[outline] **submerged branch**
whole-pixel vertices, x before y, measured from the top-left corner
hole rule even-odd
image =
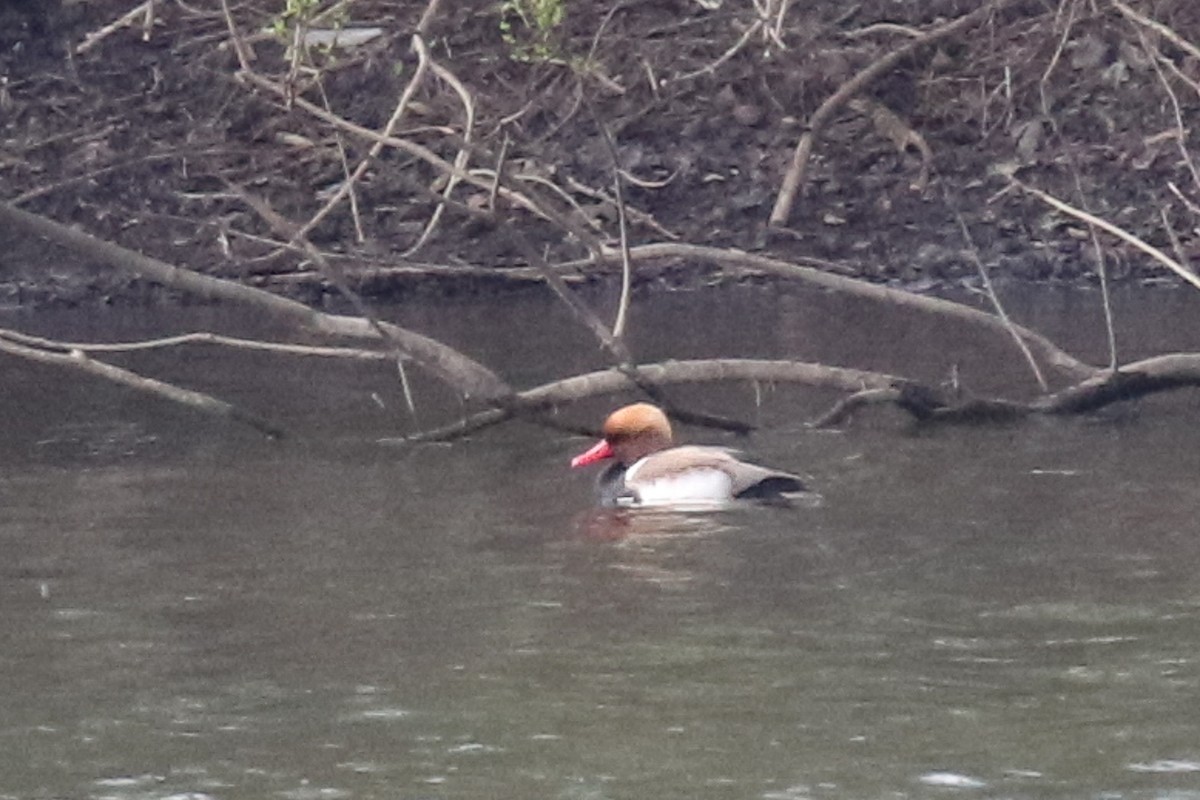
[[[68,353],[47,351],[0,339],[0,351],[25,359],[81,371],[133,389],[186,405],[197,410],[245,424],[274,439],[282,438],[284,434],[281,428],[263,418],[210,395],[139,375],[129,370],[91,359],[79,350]]]

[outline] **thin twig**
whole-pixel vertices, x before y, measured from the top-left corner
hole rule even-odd
[[[1003,306],[994,287],[987,270],[981,259],[969,229],[961,214],[955,209],[955,216],[966,245],[983,283],[986,292],[997,314],[1029,365],[1042,392],[1047,392],[1049,388],[1039,366],[1028,345],[1016,329]]]
[[[622,270],[621,291],[616,315],[612,330],[613,336],[619,339],[623,338],[626,326],[631,296],[632,270],[629,255],[629,247],[622,179],[619,155],[613,136],[589,99],[585,97],[585,101],[594,120],[599,128],[613,167],[613,181],[617,212]]]
[[[154,0],[146,0],[112,22],[95,31],[88,33],[74,51],[76,55],[83,54],[120,29],[132,26],[139,16],[151,13]]]
[[[782,38],[785,20],[790,6],[790,0],[777,0],[778,4],[778,9],[773,24],[769,27],[772,37],[776,42],[780,49],[787,49]]]
[[[690,80],[708,74],[714,74],[718,68],[735,56],[763,26],[762,20],[758,19],[748,28],[735,44],[729,48],[713,62],[701,68],[679,76],[661,81],[663,85],[678,83]]]
[[[1172,224],[1168,212],[1168,208],[1160,208],[1160,216],[1176,257],[1181,264],[1188,265],[1189,261],[1177,232]]]
[[[1108,276],[1107,262],[1096,225],[1088,224],[1088,230],[1093,248],[1101,291],[1102,307],[1104,315],[1109,356],[1109,371],[1115,373],[1118,365],[1117,339]],[[1073,179],[1075,191],[1081,205],[1086,206],[1086,199],[1079,170],[1070,148],[1064,148]],[[1061,141],[1062,135],[1056,124],[1055,129]]]
[[[1107,262],[1096,226],[1090,224],[1088,228],[1092,244],[1101,291],[1102,303],[1104,315],[1109,356],[1109,370],[1114,373],[1117,368],[1118,360],[1117,342],[1108,276]],[[1078,172],[1074,173],[1077,193],[1082,197],[1083,191]]]
[[[441,0],[430,0],[423,12],[415,31],[417,35],[424,39],[427,35],[430,28],[440,9]]]
[[[1141,25],[1153,30],[1186,52],[1193,58],[1200,60],[1200,47],[1190,42],[1168,26],[1136,11],[1120,0],[1111,0],[1113,6],[1122,14]]]
[[[1198,95],[1200,95],[1200,81],[1184,72],[1180,68],[1174,61],[1164,58],[1163,62],[1172,75],[1192,89]]]
[[[633,206],[626,201],[623,203],[627,220],[646,226],[659,234],[666,239],[676,241],[680,239],[680,235],[665,227],[649,213]],[[589,186],[570,176],[564,176],[566,187],[574,192],[616,207],[617,203],[614,197],[603,191]],[[628,171],[620,170],[620,174],[626,182],[637,184]],[[557,186],[550,184],[556,191],[560,191]],[[517,175],[519,179],[527,179],[522,175]],[[576,205],[572,199],[572,205]]]
[[[142,25],[142,40],[147,43],[150,40],[155,22],[155,13],[157,0],[148,0],[144,18]]]
[[[428,148],[414,142],[391,135],[385,136],[329,112],[301,97],[295,97],[294,106],[341,129],[373,142],[380,142],[414,156],[448,175],[455,175],[464,181],[487,191],[491,191],[493,179],[486,179],[479,174],[479,170],[464,171],[439,156]],[[603,250],[602,245],[592,233],[546,204],[537,202],[501,183],[498,191],[501,197],[553,222],[567,230],[594,254]],[[286,97],[286,89],[275,82],[251,71],[238,73],[242,79],[280,97]]]
[[[1039,94],[1042,112],[1048,119],[1052,119],[1046,90],[1051,76],[1059,62],[1069,40],[1071,31],[1073,27],[1076,4],[1076,0],[1062,0],[1056,13],[1056,19],[1062,15],[1063,6],[1069,5],[1066,21],[1054,52],[1045,69],[1039,82]]]
[[[1200,278],[1157,248],[1119,227],[1101,218],[1076,208],[1044,192],[1029,186],[1014,179],[1014,184],[1022,190],[1054,208],[1080,220],[1094,225],[1124,241],[1154,259],[1188,283],[1200,290]]]
[[[1183,194],[1181,190],[1172,182],[1168,181],[1167,184],[1168,188],[1189,210],[1195,216],[1200,217],[1200,205]]]
[[[1049,65],[1043,73],[1039,86],[1042,111],[1046,121],[1051,127],[1069,166],[1079,204],[1086,206],[1086,198],[1073,148],[1066,144],[1065,136],[1051,111],[1046,89],[1053,71],[1065,49],[1074,23],[1077,0],[1062,0],[1056,12],[1056,20],[1062,17],[1064,7],[1069,5],[1062,34],[1059,38],[1058,45]],[[1087,225],[1093,248],[1101,292],[1102,307],[1104,315],[1109,356],[1109,371],[1115,371],[1118,360],[1115,326],[1109,287],[1107,264],[1096,226]]]
[[[343,132],[335,130],[334,135],[340,164],[342,168],[344,185],[351,187],[348,194],[351,213],[355,229],[356,242],[361,245],[367,240],[359,211],[358,193],[349,163],[349,158],[345,144]],[[324,82],[318,77],[316,84],[321,96],[322,101],[326,108],[331,110],[331,105],[324,87]]]
[[[1162,63],[1170,63],[1157,48],[1153,47],[1147,39],[1143,30],[1138,28],[1137,32],[1143,51],[1154,67],[1156,74],[1170,101],[1176,125],[1176,134],[1175,139],[1181,158],[1191,174],[1194,190],[1200,191],[1200,172],[1187,146],[1187,130],[1185,126],[1180,102],[1162,67]]]
[[[380,139],[376,139],[365,157],[361,159],[354,171],[328,199],[320,210],[293,234],[296,240],[303,238],[333,210],[352,190],[384,148],[383,138],[390,137],[405,113],[413,95],[423,80],[428,68],[427,52],[419,36],[414,36],[412,40],[413,49],[418,53],[418,64],[411,79],[405,87],[383,131]]]
[[[226,155],[233,152],[232,148],[222,147],[192,152],[187,150],[151,154],[108,164],[84,173],[64,178],[55,182],[38,186],[13,197],[8,201],[14,205],[23,205],[29,201],[65,188],[90,181],[100,176],[125,168],[147,163],[180,159],[191,157]]]
[[[32,347],[63,352],[104,353],[132,352],[165,348],[191,344],[221,345],[237,349],[260,351],[291,355],[336,358],[370,361],[388,360],[394,357],[390,354],[382,351],[357,348],[309,346],[232,337],[208,332],[196,332],[154,339],[129,342],[90,343],[61,341],[34,336],[10,329],[0,328],[0,338]]]
[[[604,31],[615,15],[617,13],[625,8],[626,4],[622,2],[618,2],[612,6],[601,20],[594,35],[587,55],[583,63],[588,64],[595,62],[595,55]]]
[[[499,189],[499,180],[502,170],[502,166],[506,160],[511,141],[507,131],[505,131],[500,150],[496,160],[497,166],[494,172],[494,179],[488,194],[488,199],[487,208],[494,212],[496,208],[496,201]]]
[[[456,154],[454,164],[456,171],[465,172],[469,166],[470,148],[475,125],[475,106],[469,91],[453,73],[432,59],[426,51],[423,57],[427,59],[434,74],[452,87],[459,97],[464,109],[463,144]],[[445,208],[445,203],[440,203],[435,206],[433,214],[415,243],[402,253],[402,257],[410,257],[422,248],[436,228]],[[445,197],[451,197],[460,180],[454,173],[447,178],[446,186],[443,193]],[[414,43],[417,48],[425,48],[424,41],[417,37]]]
[[[249,72],[252,59],[249,48],[244,40],[233,19],[228,0],[221,0],[222,11],[225,19],[239,64],[241,71]]]

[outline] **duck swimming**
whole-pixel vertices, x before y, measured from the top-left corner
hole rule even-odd
[[[646,402],[621,407],[608,416],[603,427],[603,438],[588,450],[572,459],[571,467],[580,467],[609,459],[614,461],[600,476],[598,484],[602,503],[606,505],[652,506],[725,504],[735,499],[777,499],[787,494],[806,490],[802,480],[793,474],[748,463],[740,460],[725,448],[706,446],[673,446],[672,430],[666,414],[659,408]]]

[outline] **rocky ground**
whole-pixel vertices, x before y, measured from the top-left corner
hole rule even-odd
[[[668,240],[741,248],[918,288],[976,279],[977,269],[960,233],[959,216],[968,224],[982,262],[1000,279],[1094,281],[1095,254],[1086,227],[1011,187],[1010,176],[1082,206],[1181,258],[1195,258],[1200,247],[1200,176],[1193,161],[1200,102],[1200,7],[1194,0],[1053,0],[1013,4],[965,32],[916,51],[835,114],[815,147],[806,186],[785,227],[766,224],[805,120],[844,82],[915,35],[978,8],[979,0],[811,0],[761,24],[751,1],[650,0],[620,4],[535,0],[563,16],[540,29],[527,13],[536,2],[442,3],[428,30],[430,52],[472,95],[470,169],[492,170],[502,151],[515,187],[539,193],[610,243],[617,240],[612,158],[600,128],[611,130],[624,171],[634,244]],[[238,65],[220,0],[159,0],[151,26],[141,16],[80,51],[80,44],[136,6],[135,0],[10,0],[0,7],[0,193],[8,202],[168,261],[320,301],[328,289],[303,259],[282,248],[267,222],[228,188],[234,182],[297,224],[309,219],[344,177],[343,155],[356,164],[371,144],[237,77]],[[346,203],[313,228],[313,244],[337,257],[360,289],[375,297],[496,289],[522,261],[500,228],[451,207],[422,246],[409,255],[434,211],[428,190],[441,191],[446,177],[415,156],[387,149],[357,184],[358,224]],[[418,65],[410,40],[426,4],[393,0],[349,0],[343,23],[381,28],[381,36],[357,48],[311,51],[296,65],[273,28],[288,27],[283,0],[229,1],[231,17],[254,54],[253,70],[357,125],[381,130]],[[53,251],[26,236],[0,229],[0,304],[46,304],[157,297],[155,290]],[[463,103],[446,80],[428,76],[396,133],[452,161],[466,126]],[[580,257],[584,250],[558,227],[510,206],[502,209],[556,261]],[[1116,280],[1170,281],[1170,275],[1117,239],[1103,238],[1106,262]],[[711,280],[705,265],[673,264],[665,280]],[[488,190],[467,185],[454,198],[475,208],[488,206]]]

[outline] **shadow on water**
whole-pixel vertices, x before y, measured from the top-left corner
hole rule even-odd
[[[916,429],[886,412],[867,415],[842,432],[809,432],[802,423],[833,398],[775,388],[722,387],[704,391],[705,409],[753,415],[769,432],[742,442],[688,430],[693,439],[741,446],[762,462],[805,473],[821,495],[816,503],[692,514],[591,509],[591,477],[565,467],[580,443],[516,423],[453,446],[381,447],[375,441],[407,425],[391,375],[208,351],[130,357],[127,364],[273,413],[297,433],[281,445],[47,369],[7,363],[0,462],[0,797],[351,797],[762,798],[939,796],[1165,798],[1200,797],[1200,747],[1193,708],[1200,647],[1199,429],[1194,396],[1161,397],[1098,419],[1032,422],[1013,427]],[[634,331],[638,349],[652,358],[736,354],[852,361],[939,379],[953,360],[985,359],[985,382],[1026,380],[1019,367],[991,366],[976,343],[869,314],[835,298],[750,290],[648,299]],[[529,383],[601,363],[593,347],[555,307],[527,298],[504,310],[527,322],[520,336],[495,329],[495,306],[401,311],[408,323],[453,341]],[[1129,355],[1195,347],[1200,329],[1175,294],[1120,299],[1132,326]],[[204,309],[196,317],[99,318],[90,312],[23,320],[59,336],[115,338],[214,325]],[[1097,357],[1093,299],[1042,294],[1014,310],[1089,357]],[[425,426],[453,417],[458,406],[424,385],[417,394]],[[580,419],[595,419],[613,399],[581,405]],[[1150,326],[1139,307],[1182,324]]]

